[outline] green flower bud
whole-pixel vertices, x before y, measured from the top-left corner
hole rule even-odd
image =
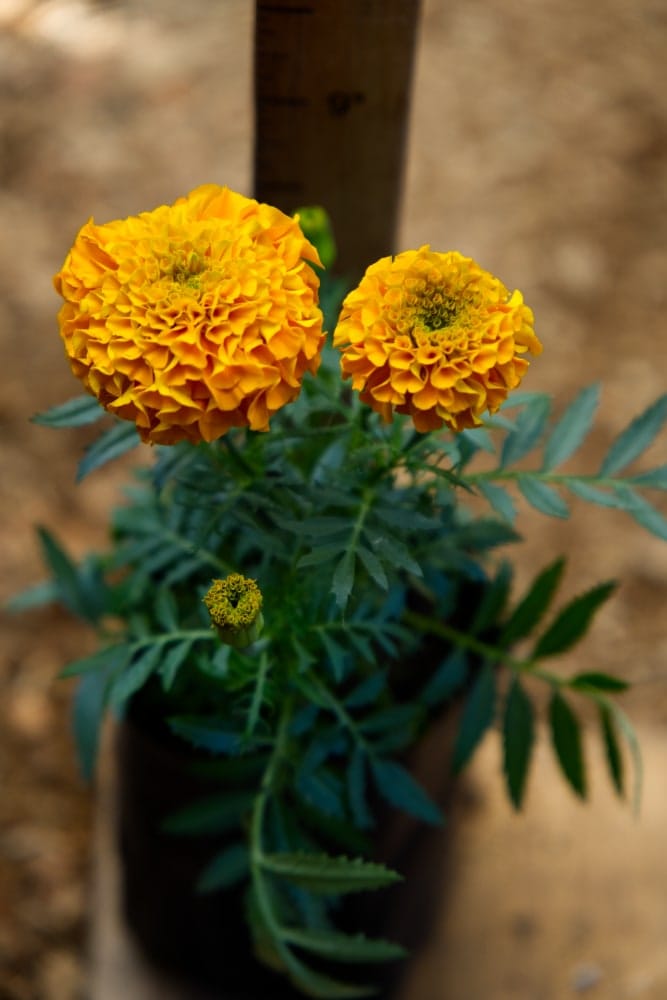
[[[239,649],[249,646],[258,638],[264,624],[261,610],[262,606],[262,594],[255,581],[238,574],[231,574],[223,580],[215,579],[203,599],[212,620],[212,626],[216,629],[221,640],[225,643]]]

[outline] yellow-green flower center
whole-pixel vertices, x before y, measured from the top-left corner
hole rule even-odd
[[[255,581],[238,574],[232,574],[222,580],[215,580],[203,599],[213,623],[217,628],[234,631],[241,631],[254,624],[261,612],[262,604],[262,594]]]

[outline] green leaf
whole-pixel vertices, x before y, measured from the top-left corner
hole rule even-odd
[[[561,416],[547,440],[544,451],[543,470],[549,470],[563,463],[580,447],[590,428],[599,402],[600,388],[598,383],[583,389]]]
[[[58,597],[69,611],[89,622],[96,623],[100,612],[99,600],[97,600],[94,588],[87,587],[83,568],[74,563],[49,531],[43,527],[38,527],[37,532],[43,557],[54,579]]]
[[[365,861],[359,858],[335,857],[330,855],[299,852],[281,852],[261,855],[261,866],[273,874],[302,886],[313,892],[331,894],[341,894],[378,889],[402,880],[400,875],[380,864]]]
[[[576,690],[593,690],[607,692],[623,692],[629,688],[629,683],[619,678],[600,672],[584,672],[576,675],[570,680],[568,686]]]
[[[391,564],[421,578],[423,574],[419,564],[411,554],[407,546],[396,537],[390,538],[384,535],[373,542],[373,547],[385,564]]]
[[[599,706],[599,714],[606,759],[612,782],[617,794],[622,797],[624,792],[623,760],[619,745],[616,726],[612,712],[605,704]]]
[[[598,585],[576,597],[565,606],[538,640],[532,654],[534,659],[559,654],[569,649],[584,636],[596,611],[611,595],[617,585],[613,582],[607,582]]]
[[[496,624],[498,618],[506,604],[511,581],[511,566],[506,562],[502,562],[494,579],[487,582],[471,623],[468,629],[469,635],[477,635],[484,632]]]
[[[90,781],[94,773],[99,743],[100,730],[106,704],[106,693],[109,680],[109,671],[97,670],[81,677],[75,695],[73,705],[73,728],[78,760],[82,775],[85,781]]]
[[[78,483],[90,473],[137,446],[141,441],[134,425],[123,421],[116,424],[102,435],[87,449],[83,458],[79,464],[76,479]]]
[[[667,419],[667,394],[664,394],[633,420],[630,424],[617,438],[612,445],[601,466],[599,476],[604,477],[609,477],[616,474],[632,462],[646,450],[658,434]]]
[[[3,609],[11,613],[22,613],[58,601],[60,593],[54,580],[46,580],[31,586],[12,596],[2,605]]]
[[[312,969],[297,959],[291,952],[286,952],[285,958],[287,965],[289,978],[297,988],[308,996],[325,1000],[351,1000],[375,995],[377,991],[374,987],[357,985],[339,981]]]
[[[244,879],[248,875],[249,865],[249,855],[247,845],[243,843],[237,843],[220,852],[200,875],[196,884],[196,891],[202,894],[228,888]]]
[[[240,734],[229,729],[229,720],[224,717],[219,719],[211,718],[203,720],[200,716],[175,716],[167,720],[170,727],[174,732],[195,746],[217,754],[224,754],[237,753],[240,746]]]
[[[109,706],[116,711],[120,711],[131,696],[143,686],[157,669],[163,653],[163,648],[161,644],[155,644],[146,647],[128,664],[118,671],[116,675],[111,681],[109,691]]]
[[[667,489],[667,464],[663,465],[631,477],[629,481],[635,486],[646,488]]]
[[[168,692],[173,685],[177,675],[178,671],[187,658],[192,648],[193,640],[186,639],[169,646],[169,647],[163,654],[163,658],[159,668],[159,672],[161,677],[163,690]]]
[[[567,504],[554,488],[541,480],[533,478],[529,475],[519,475],[517,481],[519,489],[529,504],[542,513],[552,517],[565,518],[569,517],[569,509]]]
[[[547,567],[534,579],[527,592],[506,623],[499,641],[500,647],[507,648],[512,644],[530,634],[545,614],[559,585],[565,565],[565,560],[560,558]]]
[[[423,689],[421,696],[421,701],[428,705],[442,704],[463,687],[468,677],[469,669],[467,654],[458,646],[437,668]]]
[[[330,218],[324,207],[317,205],[304,207],[297,209],[294,214],[298,216],[299,225],[307,239],[316,247],[324,269],[330,268],[335,261],[337,253],[336,245]]]
[[[515,522],[517,513],[514,501],[506,489],[496,484],[483,480],[478,480],[477,485],[478,489],[489,503],[496,514],[502,519],[512,526]]]
[[[347,550],[338,563],[334,572],[331,590],[340,609],[343,612],[346,606],[354,584],[355,568],[355,556],[353,550]]]
[[[452,767],[455,772],[461,771],[472,755],[494,718],[495,702],[495,674],[492,666],[487,661],[481,668],[466,700],[463,710],[459,729],[454,746]]]
[[[61,679],[85,674],[96,671],[114,670],[114,672],[122,669],[129,662],[133,652],[132,645],[121,643],[95,651],[94,653],[76,660],[67,665],[60,673]]]
[[[574,478],[566,480],[565,484],[570,491],[576,496],[584,501],[594,503],[600,506],[608,508],[622,508],[623,504],[616,494],[607,490],[600,489],[581,479]]]
[[[514,675],[506,700],[503,724],[504,769],[509,797],[516,809],[520,808],[522,804],[530,760],[534,743],[534,716],[532,703],[521,686],[518,676]]]
[[[167,631],[178,629],[178,606],[176,600],[172,591],[164,586],[159,588],[155,602],[155,614],[157,621],[161,627]]]
[[[32,423],[48,426],[53,428],[76,427],[93,423],[105,416],[105,411],[94,397],[83,395],[57,405],[42,413],[38,413],[32,417]]]
[[[667,542],[667,519],[651,504],[628,487],[620,486],[616,491],[623,504],[623,507],[638,524],[662,540]]]
[[[347,770],[347,789],[349,806],[356,826],[360,829],[367,829],[373,825],[373,820],[366,801],[366,765],[365,756],[359,747],[355,747]]]
[[[291,928],[283,927],[281,933],[282,938],[292,945],[336,961],[351,962],[380,962],[400,959],[406,956],[406,950],[400,945],[381,939],[369,939],[362,934],[349,935],[333,931],[307,928]]]
[[[364,546],[358,546],[356,551],[367,572],[380,588],[388,590],[388,580],[384,569],[379,559],[368,549]]]
[[[567,702],[558,690],[554,690],[550,701],[549,712],[549,718],[553,745],[562,771],[567,780],[575,792],[582,798],[586,798],[586,787],[581,738],[581,731],[579,722]]]
[[[225,832],[239,824],[241,816],[251,808],[254,800],[254,793],[250,791],[232,791],[227,788],[223,791],[203,798],[169,816],[161,826],[164,831],[172,834],[185,835],[217,833]]]
[[[442,825],[443,817],[440,810],[423,789],[403,766],[394,761],[380,758],[371,758],[371,768],[378,790],[390,804],[428,823],[435,825]]]
[[[540,394],[529,401],[521,412],[516,421],[515,429],[506,435],[501,454],[500,468],[504,468],[517,462],[529,453],[538,442],[545,428],[549,415],[551,404],[550,397]]]
[[[643,764],[640,746],[633,726],[622,710],[616,704],[610,704],[609,708],[613,713],[614,720],[622,734],[625,738],[631,753],[635,774],[635,778],[633,794],[633,809],[637,815],[640,807],[643,779]]]

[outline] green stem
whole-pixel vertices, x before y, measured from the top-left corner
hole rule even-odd
[[[269,799],[273,792],[279,771],[284,760],[289,728],[292,718],[293,702],[291,694],[284,702],[277,730],[275,744],[263,776],[259,791],[255,799],[250,824],[250,864],[251,880],[257,906],[263,922],[282,960],[289,966],[292,960],[291,954],[281,939],[281,927],[275,916],[263,868],[264,855],[263,850],[263,832],[265,811]]]
[[[434,635],[493,662],[501,662],[512,670],[518,673],[528,673],[547,682],[553,686],[562,687],[564,682],[558,675],[538,667],[536,659],[530,658],[518,659],[505,650],[487,643],[456,628],[444,622],[434,621],[426,616],[412,611],[404,611],[403,620],[409,624],[414,626],[424,633]]]

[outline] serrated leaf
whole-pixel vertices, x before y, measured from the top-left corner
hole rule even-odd
[[[388,582],[386,574],[381,562],[371,551],[364,546],[358,546],[356,551],[358,556],[363,564],[369,575],[375,582],[378,586],[384,590],[388,590]]]
[[[624,783],[623,760],[619,745],[615,722],[611,710],[605,705],[599,705],[599,715],[606,760],[613,786],[620,797],[624,796]]]
[[[522,804],[531,755],[534,743],[534,715],[532,703],[521,686],[519,678],[514,676],[506,699],[503,723],[503,745],[504,755],[503,764],[509,797],[515,808],[519,809]]]
[[[109,680],[109,669],[87,673],[80,679],[73,702],[73,728],[78,761],[84,781],[90,781],[94,773],[99,743],[100,730],[106,704],[106,693]]]
[[[347,771],[347,788],[349,807],[356,826],[360,829],[368,829],[374,824],[366,799],[366,763],[365,756],[359,747],[355,747]]]
[[[551,401],[547,395],[539,395],[530,400],[516,419],[515,429],[506,435],[501,454],[500,468],[504,468],[517,462],[528,454],[537,443],[543,433],[550,413]]]
[[[600,388],[598,384],[594,384],[583,389],[565,411],[548,438],[544,449],[543,470],[550,470],[566,461],[582,444],[590,428],[599,402]]]
[[[443,819],[441,811],[423,789],[403,766],[394,761],[380,758],[371,758],[370,762],[373,775],[379,792],[390,804],[428,823],[435,825],[442,825]]]
[[[104,671],[108,669],[121,670],[130,659],[133,651],[131,645],[122,643],[98,650],[88,656],[76,660],[67,665],[60,673],[58,677],[67,678],[85,674],[96,671]]]
[[[160,626],[167,631],[175,630],[178,626],[178,606],[173,593],[169,588],[161,587],[158,591],[154,607],[156,619]]]
[[[617,509],[623,507],[623,503],[617,496],[615,492],[601,489],[581,479],[574,478],[567,480],[565,484],[570,491],[576,496],[584,501],[594,503],[600,506],[608,508]]]
[[[347,550],[339,561],[333,574],[331,590],[340,609],[343,611],[346,606],[354,584],[355,568],[355,555],[351,550]]]
[[[667,394],[664,394],[632,421],[629,425],[617,438],[612,445],[601,466],[599,476],[604,477],[609,477],[618,473],[643,453],[653,441],[667,420]]]
[[[543,570],[534,580],[526,593],[509,618],[500,636],[499,645],[505,648],[530,634],[539,623],[548,608],[560,582],[566,561],[560,558]]]
[[[261,855],[261,866],[275,875],[305,887],[313,892],[337,895],[378,889],[402,880],[400,875],[380,864],[365,861],[360,858],[335,857],[330,855],[301,852],[280,852]]]
[[[527,475],[518,475],[517,482],[520,491],[528,503],[537,510],[549,516],[566,519],[570,513],[567,503],[553,487],[542,481]]]
[[[667,519],[654,507],[642,497],[628,487],[622,486],[615,491],[623,503],[623,507],[638,524],[648,531],[662,540],[667,542]]]
[[[420,698],[426,705],[435,705],[443,702],[450,698],[463,687],[468,677],[469,669],[467,654],[460,648],[456,648],[438,667],[423,689]]]
[[[472,755],[494,718],[496,688],[494,671],[490,663],[484,663],[466,699],[453,751],[453,768],[455,772],[461,771]]]
[[[348,708],[360,708],[370,704],[374,703],[386,685],[386,674],[378,669],[358,685],[345,699],[345,703]]]
[[[3,610],[13,613],[21,613],[55,602],[59,599],[58,589],[55,581],[47,580],[31,586],[9,598],[2,606]]]
[[[569,705],[557,689],[553,691],[549,707],[549,718],[552,741],[562,772],[575,792],[582,798],[586,798],[586,784],[582,749],[580,724]]]
[[[172,731],[197,747],[218,754],[230,754],[237,753],[240,747],[240,734],[229,729],[229,720],[224,717],[218,720],[214,718],[203,720],[198,716],[175,716],[167,720]]]
[[[211,863],[201,872],[196,884],[196,891],[203,894],[228,888],[244,879],[248,875],[249,865],[249,855],[247,846],[241,842],[227,848],[215,857]]]
[[[634,486],[667,490],[667,464],[666,464],[631,477],[629,480]]]
[[[373,547],[379,554],[384,562],[392,564],[418,577],[422,577],[423,573],[419,564],[410,553],[406,545],[397,538],[389,538],[383,535],[373,542]]]
[[[227,788],[224,792],[211,795],[197,801],[170,815],[163,823],[161,829],[168,833],[176,835],[196,835],[226,832],[238,824],[241,816],[250,809],[254,800],[254,793],[247,791],[232,791]]]
[[[485,631],[495,624],[506,603],[510,586],[512,569],[508,562],[502,562],[494,579],[485,584],[483,594],[479,602],[468,631],[470,635],[476,635]]]
[[[400,945],[381,939],[369,939],[362,934],[349,935],[334,931],[305,928],[286,928],[282,929],[282,938],[292,945],[336,961],[349,962],[375,962],[401,959],[407,955],[406,950]]]
[[[111,679],[108,698],[110,707],[115,711],[120,711],[130,697],[144,685],[150,677],[158,668],[163,649],[160,643],[147,647]]]
[[[40,526],[37,531],[43,558],[53,576],[58,598],[69,611],[89,622],[96,623],[100,610],[99,603],[95,598],[94,591],[85,585],[86,581],[82,579],[83,567],[77,566],[48,530]]]
[[[619,678],[600,672],[583,672],[574,676],[569,682],[569,687],[578,690],[593,690],[605,692],[623,692],[629,688],[629,683]]]
[[[76,427],[93,423],[105,416],[105,411],[94,397],[87,395],[82,395],[52,407],[48,410],[34,415],[31,419],[33,423],[48,426],[53,428]]]
[[[533,652],[533,658],[538,659],[542,657],[559,654],[571,648],[585,634],[594,615],[603,603],[611,596],[617,585],[613,582],[607,582],[596,586],[576,597],[565,606],[538,640]]]
[[[78,467],[76,481],[79,482],[93,471],[124,454],[135,447],[141,442],[134,424],[123,421],[116,424],[98,438],[86,451]]]
[[[512,497],[505,488],[493,483],[483,480],[481,480],[476,483],[479,490],[491,506],[495,513],[506,522],[512,526],[515,522],[517,513],[516,506]]]
[[[289,978],[296,987],[308,996],[324,1000],[354,1000],[375,995],[377,991],[374,987],[357,985],[340,981],[314,970],[296,958],[291,952],[287,952],[286,958]]]
[[[643,764],[640,746],[634,728],[625,714],[617,705],[611,703],[609,707],[613,714],[614,720],[625,739],[629,747],[633,762],[635,774],[633,797],[633,809],[638,815],[640,806],[643,781]]]
[[[179,669],[185,661],[192,648],[193,642],[186,639],[169,646],[169,648],[163,653],[163,657],[159,667],[163,690],[168,692],[173,685]]]

